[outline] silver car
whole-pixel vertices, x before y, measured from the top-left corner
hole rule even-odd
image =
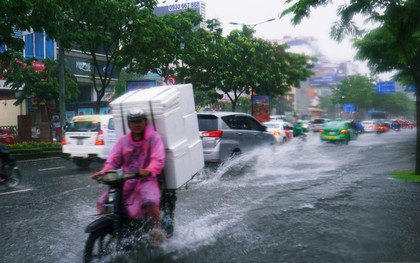
[[[197,114],[200,134],[203,143],[204,161],[210,163],[219,163],[232,156],[246,152],[255,147],[263,145],[275,144],[277,142],[271,133],[267,132],[267,128],[250,115],[249,114],[234,112],[202,112]]]

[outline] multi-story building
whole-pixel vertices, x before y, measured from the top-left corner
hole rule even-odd
[[[317,45],[317,39],[313,37],[299,37],[295,38],[285,37],[283,39],[275,40],[270,40],[279,43],[286,43],[289,47],[288,52],[292,52],[306,55],[316,57],[318,61],[313,69],[316,74],[300,84],[300,88],[293,88],[291,92],[293,94],[294,102],[293,108],[295,116],[302,119],[331,118],[335,118],[337,114],[336,111],[327,112],[320,108],[320,98],[332,95],[332,87],[340,83],[347,76],[358,74],[358,66],[349,61],[336,63],[337,62],[331,62],[320,50]],[[282,115],[286,113],[278,113]]]

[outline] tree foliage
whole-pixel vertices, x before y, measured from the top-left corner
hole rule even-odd
[[[269,42],[253,36],[254,30],[246,26],[241,30],[233,30],[227,37],[223,37],[219,21],[210,19],[207,23],[208,31],[200,30],[193,36],[192,45],[186,45],[183,60],[188,67],[192,82],[197,85],[197,90],[204,92],[214,91],[210,94],[212,99],[221,98],[215,91],[223,93],[229,98],[232,104],[232,110],[235,111],[239,98],[245,94],[261,94],[274,96],[286,94],[292,86],[298,86],[300,81],[312,75],[310,58],[306,56],[288,53],[285,46]]]
[[[33,58],[24,59],[21,55],[13,59],[9,65],[7,71],[4,71],[2,77],[6,78],[5,86],[9,86],[14,91],[19,92],[19,96],[14,104],[17,105],[21,104],[27,98],[34,97],[37,102],[41,104],[46,104],[51,101],[57,105],[60,103],[59,98],[58,70],[58,63],[50,59],[43,60],[44,69],[35,68],[34,62],[39,62]],[[79,93],[76,79],[69,68],[65,68],[65,73],[68,80],[66,84],[67,93],[66,94],[68,100],[76,99]]]

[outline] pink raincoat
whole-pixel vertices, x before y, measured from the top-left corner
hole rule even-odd
[[[145,139],[141,141],[133,141],[131,132],[118,140],[107,159],[103,169],[99,172],[103,173],[110,170],[122,168],[124,172],[139,172],[140,169],[148,169],[152,171],[152,175],[141,179],[131,179],[124,182],[123,189],[123,198],[128,217],[140,219],[143,217],[144,213],[142,208],[143,204],[150,204],[159,205],[161,195],[157,175],[159,175],[164,167],[165,161],[165,151],[163,142],[160,135],[148,124],[145,131]],[[102,206],[105,202],[107,198],[107,191],[99,199],[97,205]]]

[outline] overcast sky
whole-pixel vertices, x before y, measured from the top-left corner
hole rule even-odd
[[[285,17],[280,20],[278,16],[286,7],[283,0],[205,0],[207,13],[206,12],[207,19],[213,18],[217,18],[222,22],[225,34],[234,29],[239,29],[242,27],[229,24],[230,22],[234,22],[246,24],[255,24],[273,18],[277,18],[277,20],[255,26],[256,36],[268,39],[279,39],[288,36],[296,37],[301,36],[311,36],[317,38],[321,51],[328,57],[333,60],[353,60],[355,53],[351,46],[350,41],[345,41],[342,43],[337,43],[329,38],[329,33],[332,23],[337,20],[336,11],[336,6],[328,6],[324,8],[320,8],[313,11],[310,18],[305,19],[298,25],[294,27],[290,21],[290,17]],[[339,3],[342,1],[333,1]]]
[[[278,17],[281,12],[287,8],[284,0],[203,0],[206,4],[206,19],[217,18],[222,24],[224,35],[235,29],[241,29],[241,26],[235,25],[231,25],[230,22],[252,25],[273,18],[277,20],[261,24],[255,27],[256,32],[255,35],[265,39],[281,39],[286,36],[297,37],[303,36],[308,37],[315,37],[318,41],[318,45],[322,53],[334,62],[352,61],[359,65],[360,73],[368,73],[366,63],[353,60],[356,52],[352,47],[349,37],[340,43],[330,39],[329,34],[332,23],[338,19],[336,13],[337,7],[346,0],[340,0],[334,1],[334,5],[330,5],[313,10],[310,17],[303,19],[299,25],[293,27],[290,21],[291,16],[280,19]],[[176,0],[167,0],[165,4],[174,4]],[[176,3],[194,2],[195,1],[180,0]],[[359,19],[358,25],[362,25],[362,19]]]

